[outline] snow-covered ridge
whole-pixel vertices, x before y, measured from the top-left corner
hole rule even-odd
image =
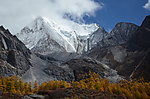
[[[73,26],[69,26],[72,28],[64,27],[63,24],[58,24],[52,21],[50,21],[46,18],[38,17],[32,22],[21,30],[21,32],[17,34],[17,36],[21,41],[25,43],[25,44],[29,49],[33,49],[34,48],[36,50],[42,47],[43,47],[44,50],[42,51],[37,50],[42,53],[44,52],[49,53],[48,51],[51,51],[52,54],[53,50],[55,51],[59,51],[59,52],[63,50],[63,51],[65,50],[67,52],[77,52],[78,48],[81,47],[81,50],[84,45],[85,47],[85,44],[81,44],[81,42],[79,42],[79,36],[83,36],[88,38],[89,34],[93,33],[95,31],[99,28],[96,24],[77,24],[79,23],[70,24]]]

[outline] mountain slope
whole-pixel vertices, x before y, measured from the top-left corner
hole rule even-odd
[[[91,34],[88,39],[87,44],[88,42],[87,46],[88,50],[89,50],[97,46],[98,42],[102,41],[104,39],[108,36],[108,34],[103,28],[99,27],[98,30]]]
[[[110,40],[116,43],[109,43],[114,45],[104,46],[100,46],[99,44],[88,53],[88,56],[98,60],[107,65],[111,68],[117,70],[119,75],[121,75],[127,78],[128,79],[135,78],[139,78],[144,77],[145,80],[150,80],[150,74],[148,71],[150,70],[149,66],[150,62],[149,58],[150,54],[150,44],[149,40],[150,36],[149,26],[150,26],[149,22],[150,16],[147,16],[140,27],[137,26],[129,23],[128,25],[126,22],[127,27],[121,27],[125,25],[119,25],[117,24],[110,34],[110,35],[114,35],[109,39],[104,39],[103,41],[108,40],[112,39]],[[104,45],[108,45],[107,44],[103,42]]]
[[[0,76],[4,76],[17,75],[21,75],[23,74],[30,68],[31,64],[29,60],[30,60],[30,54],[31,54],[30,52],[25,46],[17,37],[12,35],[9,31],[10,30],[6,30],[3,26],[0,26]]]
[[[35,53],[36,52],[40,50],[38,49],[40,46],[43,50],[40,51],[40,52],[44,54],[46,53],[50,53],[52,51],[63,51],[74,52],[75,50],[69,42],[65,39],[64,40],[64,36],[56,31],[54,28],[57,28],[52,25],[55,23],[50,24],[43,19],[44,18],[39,17],[33,21],[29,26],[27,26],[23,29],[22,29],[20,34],[17,34],[17,37],[24,42],[27,47],[31,49],[35,48],[34,49]],[[45,46],[49,48],[47,48],[43,47]],[[46,41],[48,42],[45,42]]]
[[[130,23],[121,22],[117,24],[116,25],[110,33],[107,33],[105,30],[101,29],[93,33],[93,36],[90,37],[91,40],[88,42],[90,43],[94,41],[95,43],[95,45],[97,45],[102,48],[105,47],[112,46],[120,44],[123,44],[127,42],[132,36],[138,28],[138,26],[134,24]],[[92,41],[92,40],[95,35],[95,38],[99,38],[97,39]]]
[[[26,46],[32,50],[34,51],[32,52],[37,52],[43,54],[51,53],[56,52],[79,52],[79,53],[83,51],[77,49],[82,49],[85,45],[80,42],[78,36],[84,34],[77,28],[82,28],[81,30],[88,33],[87,34],[87,35],[94,31],[98,28],[97,26],[93,24],[89,25],[81,25],[77,24],[72,31],[66,29],[66,30],[56,23],[52,22],[53,21],[48,21],[46,18],[38,17],[29,25],[22,29],[20,33],[17,34],[17,36],[20,40],[24,42]],[[78,33],[81,32],[80,34]]]

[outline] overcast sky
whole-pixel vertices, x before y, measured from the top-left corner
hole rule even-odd
[[[50,20],[56,21],[58,23],[67,23],[62,25],[69,25],[68,23],[72,22],[85,23],[91,23],[96,22],[99,24],[103,24],[101,25],[107,28],[107,29],[112,28],[111,25],[115,25],[114,24],[110,24],[110,27],[109,26],[108,27],[109,23],[107,23],[106,15],[110,17],[111,20],[111,16],[109,16],[109,13],[105,14],[106,9],[108,13],[108,8],[113,10],[113,7],[109,6],[109,4],[114,4],[111,2],[115,2],[115,7],[119,7],[115,0],[0,0],[0,25],[4,25],[4,27],[9,29],[13,34],[15,34],[21,30],[22,28],[28,24],[34,19],[38,16],[40,16],[48,18]],[[144,11],[149,12],[150,10],[150,0],[139,0],[142,1],[142,2],[140,6],[138,7],[142,9],[141,12],[144,10]],[[119,0],[122,1],[126,1],[130,2],[131,1],[135,1],[136,3],[136,0]],[[112,23],[114,22],[112,20],[112,22],[110,21]],[[127,4],[126,7],[128,7]],[[102,15],[104,16],[99,16]],[[142,17],[145,15],[141,16]],[[105,20],[105,24],[104,22]]]

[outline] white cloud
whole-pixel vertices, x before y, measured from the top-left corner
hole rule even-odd
[[[51,20],[56,21],[58,22],[56,23],[63,23],[67,26],[68,25],[64,23],[72,23],[74,22],[70,20],[70,18],[77,21],[78,21],[82,20],[85,15],[89,16],[94,15],[95,11],[102,8],[103,5],[101,4],[96,3],[94,0],[0,0],[0,25],[4,25],[5,27],[10,29],[14,34],[20,31],[20,29],[29,23],[35,18],[38,16],[46,17]],[[67,15],[69,18],[66,18],[66,15]]]
[[[148,1],[143,7],[146,9],[150,10],[150,0],[148,0]]]

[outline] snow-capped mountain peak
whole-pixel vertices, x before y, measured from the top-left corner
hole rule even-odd
[[[86,45],[85,46],[85,41],[83,45],[82,42],[78,39],[80,39],[79,37],[83,36],[88,38],[89,34],[90,34],[97,30],[98,28],[99,27],[95,24],[88,24],[90,25],[85,24],[81,24],[75,23],[71,25],[73,25],[71,29],[63,27],[63,25],[59,24],[56,23],[56,22],[48,20],[47,18],[39,17],[38,16],[35,20],[21,30],[21,32],[17,34],[17,37],[22,41],[23,41],[28,48],[33,50],[35,52],[45,54],[49,53],[65,51],[68,52],[79,52],[79,50],[78,50],[79,48],[81,53],[82,51]]]

